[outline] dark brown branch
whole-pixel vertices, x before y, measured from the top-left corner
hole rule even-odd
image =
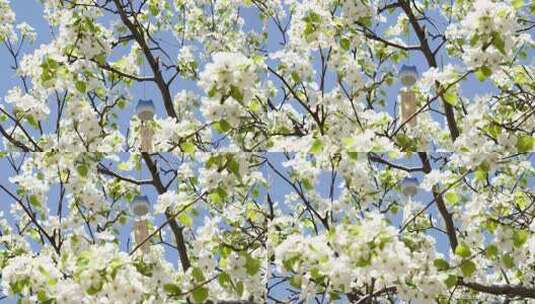
[[[60,253],[60,249],[55,240],[39,223],[39,222],[35,217],[33,213],[24,203],[20,198],[15,195],[5,187],[4,186],[0,184],[0,188],[3,190],[13,199],[19,204],[31,221],[37,228],[40,233],[45,236],[45,237],[50,243],[50,244],[59,255]]]
[[[414,14],[410,6],[410,2],[403,0],[399,1],[400,6],[408,17],[409,21],[417,36],[420,43],[420,48],[427,62],[430,67],[438,67],[435,56],[429,45],[426,35],[425,28],[420,25],[417,18]],[[460,134],[455,118],[454,110],[452,105],[445,101],[443,94],[439,94],[443,102],[446,117],[449,130],[453,142],[457,139]],[[439,85],[437,82],[436,84],[437,88]]]
[[[99,173],[114,177],[120,180],[130,183],[138,185],[148,184],[152,184],[154,182],[151,180],[138,180],[131,178],[119,175],[119,174],[109,169],[101,164],[99,164],[97,170]]]
[[[461,280],[460,285],[467,287],[476,291],[496,295],[503,295],[517,297],[530,298],[535,299],[535,287],[528,287],[520,285],[483,285],[478,283],[472,282],[465,282]]]
[[[377,163],[381,163],[386,165],[389,167],[401,170],[408,172],[414,172],[423,171],[423,167],[406,167],[401,165],[395,164],[376,155],[372,153],[371,153],[369,154],[368,155],[370,160]]]
[[[122,21],[125,25],[128,28],[143,52],[153,72],[154,76],[153,76],[162,96],[165,108],[168,115],[176,119],[178,118],[173,105],[173,102],[169,88],[164,78],[160,69],[158,60],[153,55],[150,48],[145,40],[145,36],[136,20],[136,25],[129,18],[120,1],[121,0],[113,0],[117,9],[118,10]]]
[[[7,139],[15,146],[19,148],[24,152],[29,152],[31,151],[26,145],[12,137],[3,127],[3,126],[0,125],[0,133]],[[6,149],[7,149],[7,147],[3,147]]]
[[[454,252],[458,244],[458,241],[452,216],[448,211],[444,201],[443,196],[439,189],[433,186],[432,192],[437,205],[437,207],[445,223],[448,237],[451,248]],[[418,152],[418,156],[419,156],[423,166],[425,174],[429,174],[432,170],[432,168],[426,152]]]
[[[178,250],[182,267],[184,271],[187,271],[191,265],[188,255],[183,234],[183,227],[180,226],[169,211],[166,211],[165,213],[170,226],[174,236]],[[150,172],[153,179],[153,184],[157,190],[158,194],[164,194],[167,190],[162,183],[156,165],[152,160],[148,153],[142,153],[142,156]]]

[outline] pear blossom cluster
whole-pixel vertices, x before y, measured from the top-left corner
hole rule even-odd
[[[358,1],[344,0],[342,6],[342,17],[350,24],[358,22],[362,23],[366,21],[366,19],[370,19],[373,17],[376,10],[373,1]]]
[[[467,43],[464,51],[463,60],[468,68],[475,69],[484,66],[492,69],[496,68],[510,57],[511,52],[522,43],[532,39],[527,35],[518,35],[515,33],[520,27],[516,18],[516,10],[505,3],[496,2],[485,0],[478,0],[473,3],[473,7],[459,24],[450,25],[448,32],[452,39],[465,38]]]
[[[231,94],[232,87],[235,87],[243,95],[246,100],[250,99],[250,90],[256,79],[254,62],[243,54],[237,53],[231,53],[220,52],[212,54],[212,62],[207,64],[200,76],[200,84],[209,94],[211,98],[220,99]]]
[[[4,40],[7,38],[12,38],[13,34],[13,24],[15,21],[15,14],[12,10],[9,4],[9,0],[2,0],[0,3],[0,12],[1,10],[0,19],[0,40]]]
[[[20,294],[24,300],[38,302],[52,300],[64,303],[80,303],[88,301],[94,301],[110,303],[131,303],[131,301],[139,301],[148,291],[148,279],[137,270],[134,263],[125,253],[120,253],[114,244],[108,244],[101,246],[94,246],[81,251],[77,254],[64,255],[59,263],[52,253],[38,257],[22,256],[4,261],[6,265],[2,272],[2,286],[5,294],[16,293]],[[165,264],[160,271],[165,271]]]
[[[328,290],[344,294],[357,286],[371,280],[380,286],[395,286],[403,282],[414,281],[418,289],[413,289],[400,286],[402,298],[421,303],[427,303],[431,299],[445,290],[446,286],[439,281],[442,275],[433,270],[423,274],[417,269],[423,260],[434,259],[434,256],[413,255],[408,247],[401,240],[397,239],[394,227],[386,225],[383,218],[375,214],[373,218],[365,219],[357,224],[334,227],[331,233],[312,237],[292,235],[276,246],[274,251],[276,262],[282,273],[292,272],[291,285],[303,289],[302,299],[309,302],[325,280],[330,280]],[[422,285],[423,280],[429,282]]]
[[[203,100],[202,111],[206,118],[210,121],[218,121],[224,119],[232,126],[236,127],[239,123],[246,110],[247,104],[251,100],[257,78],[256,73],[257,68],[254,62],[243,54],[237,53],[218,52],[212,55],[213,62],[208,63],[205,68],[200,74],[200,79],[199,84],[207,93],[208,97]]]

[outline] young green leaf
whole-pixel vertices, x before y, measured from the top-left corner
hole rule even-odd
[[[88,166],[84,164],[79,164],[81,165],[78,165],[76,169],[79,175],[83,177],[86,177],[88,173]]]
[[[465,261],[461,264],[461,270],[464,276],[467,277],[471,276],[476,270],[476,264],[473,262],[469,260]]]
[[[518,137],[516,145],[518,152],[523,153],[528,152],[533,150],[534,143],[534,139],[532,136],[528,135],[523,135]]]
[[[450,104],[454,106],[458,103],[458,97],[456,92],[452,90],[447,90],[443,95],[445,101]]]
[[[433,263],[436,268],[440,271],[443,271],[449,269],[449,263],[445,260],[441,258],[437,259],[435,259]]]
[[[179,296],[181,293],[182,292],[179,286],[178,285],[169,283],[170,284],[165,284],[164,287],[163,286],[165,292],[172,296]]]
[[[466,244],[462,243],[455,248],[455,254],[461,257],[466,258],[470,257],[471,255],[471,251],[469,247]]]
[[[448,191],[445,195],[445,199],[449,204],[454,205],[458,203],[459,199],[458,195],[454,192],[452,191]]]
[[[199,288],[195,288],[192,293],[194,299],[196,303],[204,303],[204,302],[208,297],[208,289],[204,287],[197,287]]]
[[[485,66],[482,66],[475,71],[475,76],[479,81],[483,81],[485,80],[492,75],[492,71],[489,67]]]

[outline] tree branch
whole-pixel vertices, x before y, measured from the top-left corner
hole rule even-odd
[[[460,285],[464,286],[477,291],[490,294],[497,295],[504,295],[517,297],[530,298],[535,299],[535,288],[533,287],[530,288],[522,285],[483,285],[478,283],[472,282],[465,282],[461,280]]]
[[[400,6],[408,17],[411,24],[417,36],[420,43],[420,48],[425,57],[427,62],[430,67],[437,67],[437,63],[433,52],[431,49],[427,40],[425,28],[420,25],[410,6],[410,2],[403,0],[399,1]],[[443,102],[446,117],[449,130],[453,142],[457,139],[460,134],[455,118],[454,110],[452,105],[445,101],[443,93],[439,93],[440,97]],[[438,83],[434,84],[438,87]]]
[[[159,66],[158,60],[154,57],[145,39],[143,32],[138,27],[139,24],[134,24],[128,17],[122,5],[119,0],[113,0],[118,11],[120,15],[122,21],[125,25],[128,28],[143,52],[153,72],[154,76],[153,76],[162,96],[165,108],[168,115],[176,119],[177,119],[177,115],[174,108],[172,99],[169,88],[165,81]]]
[[[439,189],[434,186],[432,190],[433,196],[436,202],[439,211],[445,223],[451,249],[454,252],[458,244],[458,240],[456,235],[455,226],[451,215],[448,211],[444,201],[442,193],[438,191]],[[423,166],[425,174],[429,174],[432,170],[432,168],[426,152],[418,152],[418,156],[419,156]]]
[[[103,165],[99,163],[97,170],[97,172],[103,174],[117,178],[120,180],[137,185],[151,184],[154,182],[151,180],[138,180],[123,176],[109,169]]]
[[[174,235],[175,239],[178,249],[181,264],[184,271],[187,271],[191,265],[188,255],[183,234],[183,227],[179,226],[177,222],[169,211],[165,212],[169,224]],[[153,179],[153,184],[157,190],[158,194],[164,194],[167,190],[161,181],[156,164],[152,160],[149,154],[143,151],[142,156],[150,172]]]

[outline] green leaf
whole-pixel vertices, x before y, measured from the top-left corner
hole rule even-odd
[[[496,49],[502,53],[502,54],[506,55],[505,47],[505,43],[500,34],[501,33],[495,32],[493,32],[492,35],[493,39],[492,42]]]
[[[454,275],[449,275],[447,279],[445,281],[446,286],[449,288],[450,288],[454,287],[457,283],[457,277]]]
[[[517,150],[521,153],[528,152],[533,150],[534,143],[534,139],[532,136],[528,135],[523,135],[518,137],[516,145]]]
[[[512,5],[515,9],[519,9],[523,7],[524,5],[524,1],[522,0],[514,0],[512,1]]]
[[[483,81],[492,75],[492,71],[489,67],[485,66],[482,66],[475,71],[475,76],[479,81]]]
[[[185,212],[182,212],[178,217],[179,222],[183,224],[184,226],[188,226],[188,227],[192,226],[193,222],[193,220],[189,214]]]
[[[149,10],[149,13],[154,16],[157,16],[159,13],[159,9],[157,5],[150,5],[148,6]]]
[[[322,151],[323,147],[322,141],[318,139],[314,139],[312,143],[312,145],[309,151],[309,153],[316,154]]]
[[[241,297],[243,294],[245,288],[243,282],[241,282],[241,281],[237,283],[235,287],[237,294]]]
[[[398,134],[396,137],[397,140],[399,145],[402,147],[402,151],[417,151],[418,147],[417,148],[417,143],[414,139],[410,137],[405,134]]]
[[[128,163],[124,162],[122,162],[118,164],[117,168],[122,171],[127,171],[129,167]]]
[[[513,258],[512,259],[511,255],[507,254],[502,257],[502,261],[505,266],[510,269],[511,267],[512,269],[515,265]]]
[[[454,205],[458,203],[459,199],[458,195],[454,192],[453,191],[449,191],[444,195],[446,202],[447,202],[452,205]]]
[[[298,73],[294,71],[291,72],[291,77],[294,82],[298,82],[300,81],[300,77]]]
[[[197,287],[199,288],[195,288],[192,293],[194,301],[197,303],[204,303],[204,302],[208,297],[208,289],[204,287]]]
[[[335,291],[329,291],[329,297],[331,301],[336,301],[341,299],[341,298],[340,294]]]
[[[40,290],[37,294],[37,298],[39,302],[39,303],[43,303],[48,301],[48,297],[46,296],[46,292],[44,290]]]
[[[372,23],[372,21],[371,17],[367,16],[369,17],[362,17],[358,19],[358,22],[363,24],[367,27],[371,27]]]
[[[231,173],[232,173],[238,177],[240,177],[240,167],[238,162],[233,158],[231,158],[228,163],[227,166],[227,167]]]
[[[36,195],[31,195],[29,198],[29,200],[30,204],[36,207],[41,207],[41,204],[39,200]]]
[[[211,88],[208,92],[208,97],[212,97],[215,96],[216,92],[217,94],[217,89],[215,86]]]
[[[295,256],[288,259],[283,260],[283,264],[284,268],[285,269],[289,271],[294,271],[294,267],[299,261],[300,257],[299,256]]]
[[[516,192],[515,195],[515,199],[514,201],[516,205],[522,209],[523,209],[528,206],[528,205],[530,201],[526,193],[522,192]]]
[[[481,170],[477,170],[475,173],[475,179],[479,181],[484,181],[486,178],[487,174],[486,172]]]
[[[291,286],[298,289],[301,288],[302,278],[301,276],[297,275],[295,275],[290,278],[289,282]]]
[[[189,154],[193,154],[196,150],[196,148],[194,144],[190,142],[185,142],[180,145],[183,152]]]
[[[456,105],[458,101],[458,97],[456,92],[452,90],[447,90],[443,95],[445,101],[450,104],[454,106]]]
[[[315,26],[311,23],[306,23],[305,26],[305,28],[303,32],[304,36],[308,42],[308,39],[312,33],[314,33],[316,29],[315,30]]]
[[[488,257],[492,257],[497,255],[498,254],[498,250],[497,246],[493,245],[491,245],[486,248],[486,256]]]
[[[193,278],[198,282],[201,282],[205,280],[205,277],[201,269],[197,267],[195,267],[194,269],[193,267],[192,274]]]
[[[259,112],[262,108],[260,103],[256,100],[251,100],[248,105],[248,109],[254,112]]]
[[[126,106],[126,100],[124,98],[120,98],[117,102],[117,106],[121,109],[124,109]]]
[[[321,281],[324,276],[319,270],[317,267],[313,267],[315,268],[310,269],[310,273],[313,280],[316,281]]]
[[[502,129],[499,125],[495,124],[491,124],[487,126],[483,129],[486,131],[494,138],[496,138],[501,134],[502,130]]]
[[[345,50],[349,50],[350,48],[350,43],[349,39],[345,38],[341,38],[340,40],[340,44],[343,49]]]
[[[82,81],[77,81],[75,84],[76,89],[81,93],[85,93],[86,91],[86,83]]]
[[[232,129],[232,126],[225,120],[221,120],[219,121],[213,125],[214,129],[220,133],[224,133]]]
[[[94,57],[95,61],[101,65],[104,65],[106,61],[106,57],[105,54],[100,54]]]
[[[255,259],[249,255],[247,255],[246,258],[246,263],[245,265],[247,273],[252,276],[256,274],[260,269],[261,263],[256,259]]]
[[[308,13],[302,20],[308,23],[319,23],[321,20],[321,16],[315,12],[313,11],[309,11]]]
[[[112,261],[108,267],[108,268],[111,273],[111,276],[114,280],[119,270],[123,265],[122,261],[118,259],[116,259]],[[143,264],[144,263],[139,263],[135,265],[138,270],[138,271],[142,268]]]
[[[87,289],[86,292],[90,295],[94,295],[99,292],[102,288],[103,284],[101,281],[98,285],[94,286],[94,285]]]
[[[242,93],[238,87],[231,85],[231,91],[230,93],[232,97],[236,100],[240,102],[242,102],[244,97]]]
[[[480,36],[476,34],[475,34],[471,37],[470,42],[470,46],[474,47],[478,42],[480,38]]]
[[[471,256],[471,251],[469,247],[466,244],[462,243],[455,248],[455,254],[462,257],[467,258]]]
[[[445,260],[441,258],[437,259],[436,258],[433,262],[434,266],[440,271],[443,271],[449,269],[449,263]]]
[[[178,285],[169,283],[164,285],[164,291],[169,294],[173,296],[177,296],[181,295],[182,292],[179,286]]]
[[[524,244],[525,244],[529,237],[529,234],[527,230],[515,230],[513,234],[513,243],[516,248],[520,247]]]
[[[12,291],[16,294],[21,293],[26,286],[30,284],[29,279],[23,279],[15,282],[11,282],[10,285]]]
[[[88,169],[87,165],[83,164],[79,165],[78,165],[76,169],[79,175],[83,177],[86,177],[88,173]]]
[[[39,129],[39,124],[36,118],[32,115],[28,115],[27,117],[26,115],[26,119],[31,126],[37,129],[38,127]]]
[[[224,272],[223,272],[218,275],[218,281],[220,285],[224,288],[228,288],[228,287],[232,286],[232,282],[231,278],[228,273]]]
[[[482,182],[486,181],[488,173],[488,167],[483,165],[479,165],[474,173],[475,179]]]
[[[476,270],[476,265],[474,262],[467,260],[468,261],[464,261],[461,265],[461,270],[464,276],[467,277],[471,276]]]
[[[208,193],[208,197],[214,204],[218,205],[222,203],[223,202],[223,198],[221,197],[217,191],[215,191],[209,194]]]

